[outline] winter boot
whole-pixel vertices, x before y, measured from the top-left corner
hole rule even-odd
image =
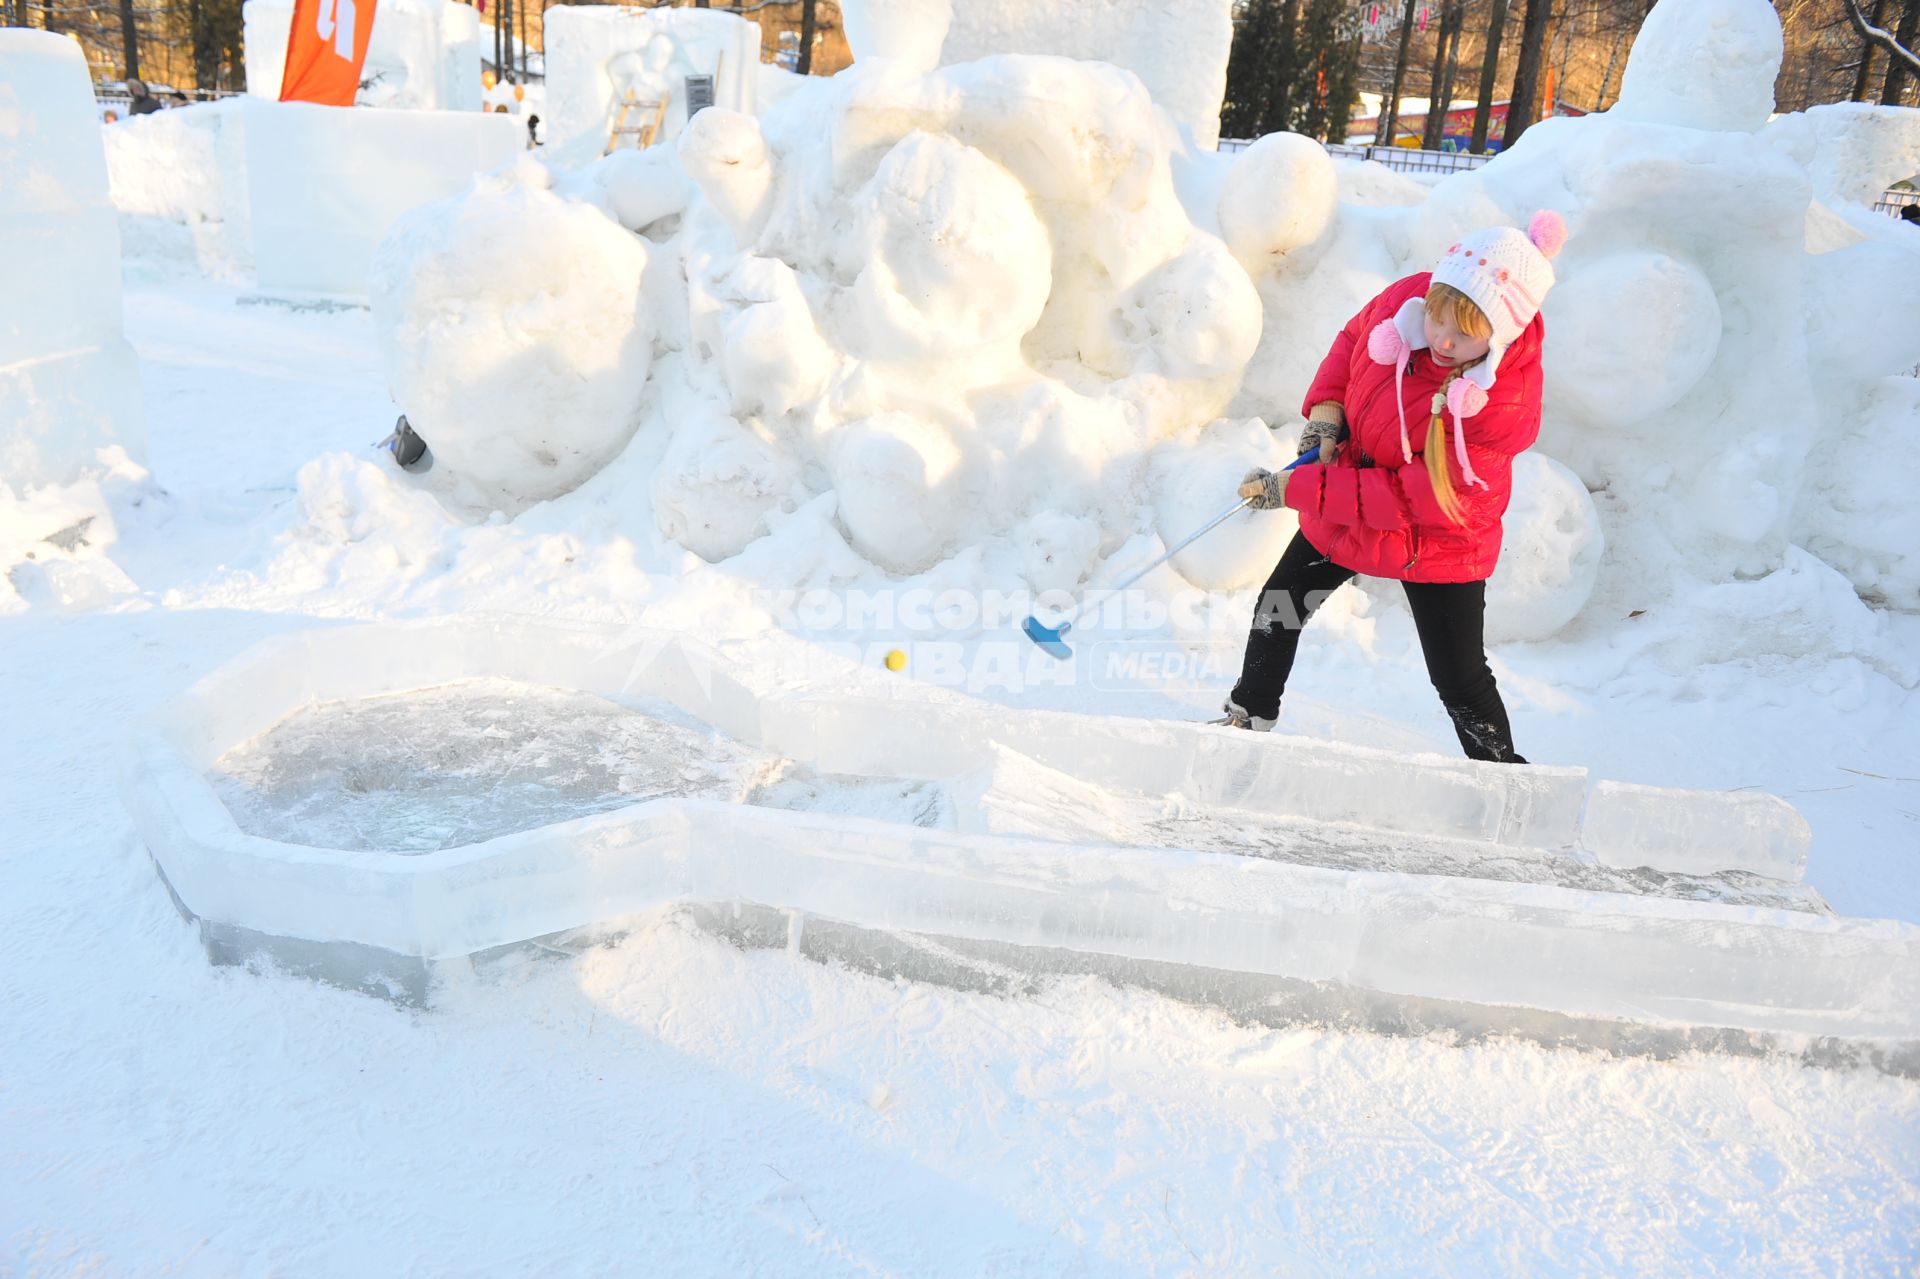
[[[1207,723],[1258,732],[1270,732],[1276,723],[1275,719],[1253,716],[1229,697],[1223,704],[1225,715],[1221,718],[1208,721]]]

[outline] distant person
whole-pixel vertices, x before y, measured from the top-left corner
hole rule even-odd
[[[505,103],[497,104],[493,107],[493,113],[499,113],[506,114],[510,113],[508,106]]]
[[[541,119],[538,114],[530,113],[527,119],[528,149],[532,149],[540,145],[540,140],[538,131]]]
[[[1242,672],[1224,707],[1226,725],[1259,731],[1273,728],[1305,624],[1324,599],[1358,574],[1402,581],[1431,679],[1468,758],[1523,765],[1483,644],[1487,585],[1498,558],[1515,457],[1535,443],[1541,426],[1543,323],[1537,312],[1555,277],[1549,262],[1566,236],[1557,213],[1537,213],[1527,232],[1497,225],[1460,237],[1433,268],[1393,283],[1364,307],[1337,336],[1303,399],[1307,423],[1298,451],[1318,460],[1282,475],[1258,468],[1245,476],[1238,493],[1256,509],[1295,508],[1300,528],[1266,583],[1251,624]]]
[[[137,78],[129,78],[125,83],[130,98],[129,114],[134,116],[150,114],[162,110],[162,104],[150,92],[145,82]]]
[[[1911,203],[1904,206],[1900,212],[1900,218],[1911,225],[1920,226],[1920,203]]]
[[[103,122],[107,124],[118,122],[120,118],[119,113],[111,108],[104,112]]]

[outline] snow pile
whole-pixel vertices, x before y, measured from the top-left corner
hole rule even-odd
[[[451,0],[380,0],[363,68],[357,104],[398,109],[478,111],[482,94],[480,24],[475,8]],[[250,95],[272,101],[279,99],[294,5],[293,0],[247,0],[243,7],[247,88]]]
[[[557,6],[545,14],[548,111],[541,112],[547,143],[553,154],[573,164],[589,161],[607,149],[614,127],[638,128],[658,123],[656,142],[677,138],[688,123],[689,76],[712,76],[713,105],[752,113],[759,78],[761,35],[757,24],[717,10],[604,6]],[[634,146],[639,139],[629,136],[621,145]]]
[[[100,450],[87,476],[66,484],[51,484],[18,491],[0,482],[0,614],[36,605],[50,605],[68,612],[92,611],[136,590],[136,585],[106,553],[120,540],[114,510],[139,505],[151,489],[148,473],[117,444]]]
[[[1227,506],[1240,472],[1290,457],[1299,399],[1337,329],[1384,284],[1430,266],[1461,232],[1558,208],[1573,227],[1548,303],[1547,402],[1539,449],[1519,466],[1492,631],[1502,639],[1541,639],[1590,614],[1619,617],[1700,583],[1741,581],[1790,568],[1789,545],[1808,546],[1874,598],[1920,607],[1920,559],[1903,495],[1916,490],[1912,379],[1888,378],[1920,361],[1920,250],[1905,227],[1829,228],[1833,251],[1808,256],[1815,125],[1764,124],[1779,21],[1761,0],[1663,6],[1636,47],[1623,111],[1545,122],[1498,162],[1423,190],[1370,167],[1337,166],[1310,140],[1276,134],[1231,157],[1185,149],[1137,77],[1109,66],[1050,57],[998,57],[925,71],[928,42],[903,11],[865,11],[856,34],[878,52],[833,81],[800,83],[761,118],[717,108],[697,115],[673,148],[611,157],[555,180],[531,162],[455,201],[419,211],[381,259],[382,323],[401,401],[445,464],[427,482],[471,518],[558,498],[537,524],[678,544],[718,562],[775,533],[740,569],[778,587],[882,572],[962,587],[1074,588],[1118,573]],[[1228,590],[1261,582],[1293,525],[1280,514],[1239,517],[1174,565],[1191,585]],[[495,221],[498,244],[515,218],[542,266],[523,275],[491,254],[448,252],[454,227]],[[1675,86],[1652,71],[1725,44],[1712,75]],[[1784,575],[1794,609],[1829,608],[1816,565]],[[540,334],[534,355],[508,349],[522,331]],[[1876,155],[1900,153],[1875,116]],[[468,351],[452,331],[496,334]],[[529,291],[548,285],[526,330]],[[651,361],[621,342],[653,340]]]
[[[98,450],[118,444],[137,457],[144,454],[144,431],[134,354],[123,336],[118,232],[86,64],[77,45],[67,37],[25,29],[0,30],[0,244],[6,245],[7,263],[0,281],[0,495],[74,483],[99,467]]]

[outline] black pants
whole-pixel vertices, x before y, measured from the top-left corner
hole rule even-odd
[[[1485,581],[1461,583],[1403,583],[1431,679],[1467,756],[1479,760],[1525,763],[1514,750],[1509,720],[1484,652]],[[1302,535],[1296,534],[1265,586],[1250,629],[1242,672],[1232,694],[1233,701],[1252,716],[1275,719],[1306,621],[1333,592],[1357,575],[1326,558]]]

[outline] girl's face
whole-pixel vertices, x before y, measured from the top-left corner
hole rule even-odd
[[[1453,368],[1469,365],[1485,356],[1490,348],[1489,338],[1470,336],[1460,330],[1447,318],[1427,313],[1424,317],[1425,332],[1430,356],[1441,368]]]

